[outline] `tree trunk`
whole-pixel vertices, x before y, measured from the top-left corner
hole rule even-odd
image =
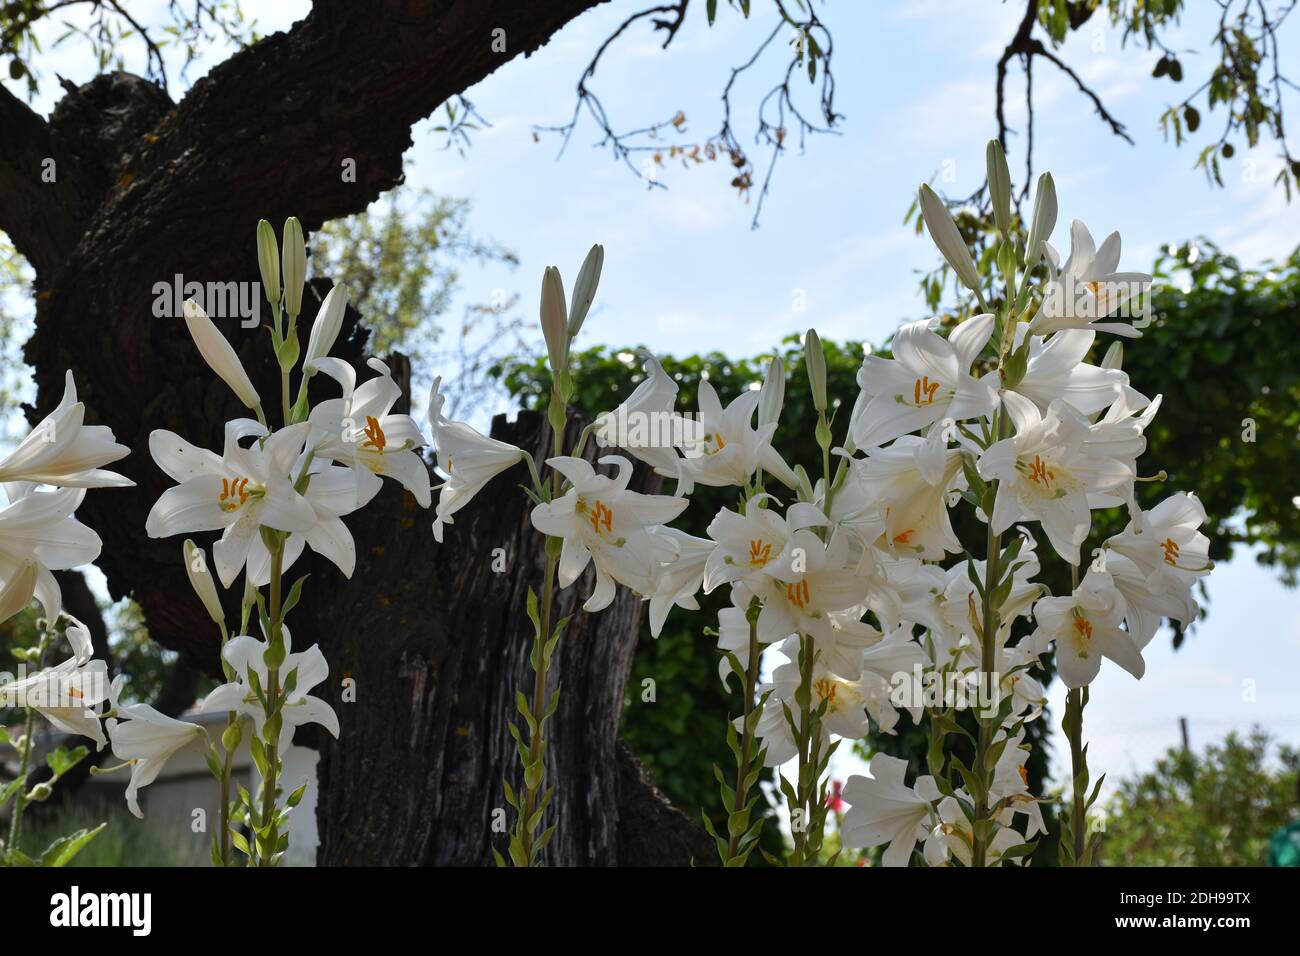
[[[175,105],[161,89],[127,73],[106,74],[67,94],[47,123],[0,86],[0,146],[0,224],[36,271],[37,329],[26,349],[40,391],[32,417],[53,407],[62,391],[64,369],[72,369],[90,422],[109,424],[134,453],[116,467],[138,487],[92,492],[78,514],[105,539],[101,565],[113,596],[132,594],[142,606],[153,638],[198,669],[216,674],[219,637],[187,585],[177,541],[145,538],[145,515],[169,482],[147,455],[149,434],[166,427],[207,448],[220,448],[223,422],[247,414],[202,363],[178,316],[154,317],[156,282],[256,282],[255,222],[298,215],[306,229],[360,210],[400,181],[411,125],[518,53],[529,53],[596,0],[458,0],[451,2],[318,0],[308,18],[224,61]],[[527,641],[518,621],[526,586],[537,583],[540,538],[528,529],[521,496],[505,475],[448,530],[453,542],[436,549],[424,514],[393,485],[350,522],[358,543],[358,574],[346,583],[332,567],[305,566],[314,573],[290,622],[296,647],[320,641],[334,670],[322,694],[336,704],[343,736],[323,749],[319,821],[322,863],[485,863],[494,807],[501,806],[500,777],[513,768],[505,724],[526,667]],[[662,848],[649,846],[647,818],[656,819],[666,845],[685,847],[698,835],[684,817],[672,814],[617,754],[615,732],[639,614],[635,600],[623,594],[604,614],[577,618],[563,641],[559,670],[565,686],[551,754],[558,836],[545,855],[549,864],[663,862]],[[264,396],[279,393],[264,331],[218,320]],[[335,354],[361,367],[367,338],[351,311]],[[539,445],[538,422],[527,415],[521,423],[497,429],[527,446]],[[494,547],[505,549],[508,570],[494,575],[487,563]],[[356,679],[357,703],[341,703],[339,680]],[[313,398],[331,395],[323,376],[313,383]],[[562,597],[559,613],[569,613],[576,596],[573,588]],[[54,159],[55,182],[41,179],[46,158]],[[340,174],[344,160],[355,162],[355,183]],[[506,53],[492,49],[496,29],[504,31]]]
[[[521,723],[515,704],[516,691],[530,692],[533,629],[524,612],[527,589],[541,591],[545,561],[542,537],[528,524],[531,504],[517,486],[530,480],[523,464],[496,478],[448,529],[441,547],[432,538],[430,517],[396,486],[388,487],[357,531],[358,569],[351,583],[326,573],[314,578],[316,602],[295,624],[295,634],[305,619],[337,673],[353,678],[358,702],[338,705],[343,736],[322,749],[322,779],[347,782],[322,791],[319,815],[326,825],[318,860],[325,864],[475,864],[491,862],[489,845],[506,854],[504,826],[515,814],[504,801],[502,779],[519,788],[518,759],[506,723]],[[612,606],[595,615],[579,610],[595,583],[592,569],[557,597],[555,619],[573,615],[559,644],[551,677],[561,688],[560,707],[548,725],[548,779],[557,789],[547,819],[559,826],[542,859],[549,864],[662,863],[659,841],[687,849],[674,862],[706,857],[711,847],[700,829],[667,806],[648,781],[626,770],[632,758],[618,750],[617,729],[642,614],[641,600],[621,587]],[[492,435],[533,451],[539,461],[550,454],[550,431],[539,413],[522,413],[514,424],[497,417]],[[639,470],[632,488],[652,491],[658,480]],[[571,421],[566,446],[578,438],[579,423]]]

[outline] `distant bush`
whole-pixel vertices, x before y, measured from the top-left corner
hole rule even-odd
[[[1202,755],[1171,748],[1152,770],[1121,782],[1109,805],[1103,859],[1112,866],[1262,866],[1266,862],[1270,837],[1280,828],[1300,817],[1297,783],[1300,778],[1300,751],[1281,745],[1272,760],[1272,738],[1257,727],[1245,739],[1230,733],[1222,744],[1208,746]]]

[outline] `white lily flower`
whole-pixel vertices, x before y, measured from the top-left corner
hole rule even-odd
[[[1047,703],[1046,693],[1042,683],[1029,672],[1029,667],[1038,665],[1038,659],[1047,648],[1039,642],[1026,637],[1013,647],[1003,647],[997,655],[1001,695],[997,704],[1001,704],[1001,699],[1010,696],[1014,704],[1007,720],[1021,720],[1027,722],[1038,719]],[[974,648],[970,655],[974,661]]]
[[[882,632],[868,622],[861,619],[868,609],[863,604],[848,609],[829,613],[829,640],[824,639],[817,644],[818,660],[831,671],[846,678],[858,679],[862,673],[864,652],[880,644],[884,638]]]
[[[30,559],[22,562],[14,573],[4,580],[0,589],[0,624],[27,609],[33,599],[37,578],[37,563]]]
[[[214,372],[227,384],[246,407],[255,408],[260,405],[260,399],[235,351],[201,307],[191,299],[186,299],[183,307],[185,323],[194,342],[205,361]]]
[[[278,745],[281,754],[289,746],[296,727],[312,723],[320,724],[337,739],[340,735],[337,714],[327,702],[308,693],[328,677],[328,665],[317,644],[302,652],[287,653],[279,669],[282,687],[289,674],[296,671],[294,687],[285,700],[281,712],[283,720]],[[248,678],[249,671],[256,673],[262,688],[269,687],[269,672],[263,659],[269,643],[248,635],[241,635],[231,639],[222,650],[223,656],[233,669],[236,679],[214,689],[197,708],[203,712],[235,712],[252,718],[259,736],[264,732],[265,714]],[[282,632],[286,653],[293,643],[286,627]]]
[[[65,392],[59,405],[30,432],[0,464],[0,483],[28,482],[66,487],[131,487],[135,482],[100,467],[129,455],[128,447],[117,443],[109,427],[84,425],[85,406],[77,398],[73,374],[68,370],[65,379]]]
[[[517,447],[481,434],[466,423],[448,420],[441,414],[445,398],[440,392],[441,377],[435,379],[430,395],[428,417],[432,430],[437,467],[449,476],[440,492],[433,529],[436,541],[443,541],[443,526],[453,523],[452,516],[468,504],[479,491],[496,475],[523,460],[523,452]]]
[[[1090,569],[1072,596],[1040,598],[1033,611],[1039,628],[1032,639],[1039,642],[1054,641],[1056,648],[1056,666],[1063,681],[1070,689],[1088,685],[1099,673],[1102,657],[1110,658],[1138,679],[1143,676],[1145,665],[1139,649],[1133,639],[1120,625],[1124,620],[1126,608],[1124,599],[1108,573]]]
[[[1090,330],[1067,329],[1057,332],[1046,339],[1036,336],[1031,337],[1026,368],[1023,378],[1011,390],[1033,401],[1044,412],[1054,400],[1061,399],[1083,414],[1090,415],[1112,404],[1128,389],[1128,376],[1118,369],[1099,367],[1083,362],[1093,344],[1096,333]],[[1017,329],[1017,348],[1023,339],[1026,327],[1023,323]],[[997,374],[994,370],[988,374],[996,379]]]
[[[320,403],[310,411],[309,421],[313,428],[311,443],[316,455],[353,468],[357,476],[358,507],[364,506],[378,493],[381,483],[380,476],[390,477],[404,486],[423,508],[429,507],[432,499],[428,468],[415,450],[427,444],[419,427],[409,415],[391,413],[401,394],[387,365],[375,358],[368,359],[367,365],[379,374],[357,387],[353,367],[340,359],[326,357],[316,361],[312,367],[335,378],[342,386],[343,396]]]
[[[73,656],[57,665],[39,670],[23,678],[0,686],[0,706],[29,708],[39,713],[61,732],[88,737],[95,741],[98,750],[106,744],[97,706],[110,696],[106,663],[93,657],[90,633],[83,624],[74,620],[65,629],[64,634],[72,648]]]
[[[813,501],[829,517],[830,529],[848,534],[856,547],[865,549],[877,542],[885,531],[885,520],[874,488],[863,480],[860,459],[854,459],[843,449],[833,449],[832,453],[847,459],[848,467],[832,498],[830,512],[825,512],[826,499],[824,479],[819,478],[814,488]]]
[[[102,543],[98,535],[72,516],[84,497],[85,489],[77,488],[37,491],[29,484],[14,483],[7,490],[19,496],[0,511],[0,580],[7,586],[18,577],[25,581],[29,562],[34,570],[34,585],[27,598],[34,597],[41,603],[47,620],[57,620],[62,607],[60,588],[51,571],[71,569],[92,563],[99,557]],[[10,599],[16,603],[22,598],[14,593]]]
[[[862,603],[867,596],[870,584],[849,561],[847,536],[835,535],[827,545],[811,529],[805,527],[793,532],[788,548],[773,565],[766,581],[762,581],[756,592],[763,601],[763,608],[758,621],[758,633],[763,644],[778,641],[797,633],[806,634],[817,640],[830,640],[830,613],[844,610]]]
[[[1189,587],[1212,569],[1213,565],[1209,558],[1209,539],[1198,529],[1208,519],[1203,505],[1194,494],[1178,493],[1165,499],[1149,512],[1134,508],[1133,517],[1125,530],[1107,540],[1106,547],[1127,557],[1140,568],[1149,581],[1159,575],[1166,575]]]
[[[302,553],[305,546],[331,561],[348,579],[352,576],[356,562],[355,541],[341,518],[357,509],[356,473],[353,469],[314,460],[309,467],[309,481],[302,495],[314,512],[314,523],[308,530],[290,532],[283,542],[282,571],[287,570]],[[255,586],[263,586],[270,582],[271,555],[260,535],[252,540],[247,563],[249,581]],[[290,474],[299,474],[303,462],[301,456]]]
[[[704,580],[706,594],[720,584],[742,582],[752,591],[760,591],[789,544],[792,533],[785,518],[773,509],[761,506],[766,499],[756,497],[747,502],[743,515],[723,507],[708,525],[707,533],[717,545],[707,559]]]
[[[116,681],[112,696],[114,717],[106,721],[114,755],[131,764],[131,773],[125,796],[130,812],[141,820],[144,816],[138,801],[139,791],[156,779],[169,759],[182,749],[208,740],[203,726],[166,716],[148,704],[117,705]]]
[[[658,359],[650,353],[643,353],[645,376],[627,399],[611,412],[604,412],[597,417],[595,436],[601,447],[618,447],[650,465],[663,475],[678,479],[678,492],[684,493],[681,471],[681,457],[675,448],[687,444],[692,444],[701,438],[698,424],[674,413],[678,385],[666,372]]]
[[[1025,732],[1023,726],[1007,743],[994,769],[994,777],[989,790],[990,802],[1006,801],[1012,816],[1017,813],[1025,815],[1028,821],[1024,841],[1032,840],[1036,835],[1047,832],[1039,803],[1030,793],[1026,766],[1033,750],[1024,740]],[[1006,737],[1005,731],[999,731],[994,740],[995,744]]]
[[[674,606],[697,611],[699,606],[695,596],[702,586],[706,563],[716,546],[713,540],[694,536],[677,529],[655,526],[646,529],[654,535],[668,540],[675,552],[676,558],[660,567],[653,592],[649,597],[649,619],[652,636],[659,637],[668,612]]]
[[[851,426],[852,439],[858,448],[873,448],[944,419],[960,421],[990,414],[996,405],[997,393],[992,380],[974,378],[969,370],[992,334],[994,315],[980,314],[960,323],[946,339],[933,331],[938,319],[906,323],[896,332],[891,342],[892,360],[867,354],[857,375],[858,384],[869,401],[859,406]]]
[[[886,590],[894,596],[895,607],[883,613],[877,609],[877,614],[886,630],[892,630],[905,621],[919,624],[932,631],[942,630],[946,625],[942,617],[940,606],[948,576],[941,567],[913,558],[896,558],[886,555],[878,563]]]
[[[699,383],[698,398],[700,407],[698,440],[689,442],[684,449],[685,457],[680,466],[686,479],[686,494],[694,483],[712,486],[745,486],[760,467],[791,489],[798,485],[793,472],[771,445],[771,440],[777,426],[774,422],[754,428],[751,423],[761,398],[760,390],[746,390],[732,401],[724,411],[714,387],[706,380]]]
[[[797,756],[798,748],[784,710],[788,707],[797,727],[801,719],[800,709],[795,703],[795,694],[800,684],[799,665],[791,659],[773,670],[772,681],[759,687],[760,694],[771,691],[755,730],[766,753],[765,766],[778,767]],[[849,680],[833,673],[819,664],[814,666],[812,689],[812,708],[817,709],[825,702],[826,708],[821,725],[823,731],[847,739],[864,739],[870,731],[866,707],[868,692],[861,679]],[[797,644],[792,650],[783,647],[783,653],[798,653]]]
[[[1146,646],[1159,628],[1162,619],[1170,618],[1187,625],[1197,618],[1200,609],[1192,591],[1195,582],[1214,568],[1209,556],[1209,540],[1199,529],[1207,518],[1203,506],[1195,494],[1179,493],[1166,499],[1149,511],[1143,511],[1130,503],[1132,518],[1126,530],[1105,542],[1104,564],[1127,603],[1126,624],[1139,649]]]
[[[1099,322],[1112,315],[1132,297],[1143,294],[1152,282],[1152,276],[1144,273],[1118,273],[1121,240],[1118,232],[1111,233],[1098,250],[1087,227],[1076,219],[1071,224],[1071,253],[1063,268],[1058,269],[1059,256],[1049,243],[1043,245],[1050,273],[1044,299],[1030,326],[1030,331],[1039,335],[1070,328],[1104,331],[1127,337],[1140,337],[1140,331],[1127,322]]]
[[[960,451],[948,447],[942,422],[933,425],[928,437],[901,435],[889,447],[872,449],[866,458],[853,460],[853,468],[885,525],[878,545],[893,554],[913,556],[928,560],[940,560],[945,554],[962,551],[962,546],[951,526],[948,505],[949,493],[965,485],[962,475]]]
[[[223,530],[222,538],[213,547],[214,560],[222,586],[229,587],[244,566],[261,526],[285,532],[308,532],[318,521],[312,506],[293,487],[292,467],[300,455],[311,426],[302,422],[267,435],[266,428],[251,420],[239,419],[227,423],[223,456],[195,447],[174,433],[159,429],[150,434],[150,451],[157,465],[178,484],[162,494],[149,513],[145,529],[151,538],[191,532]],[[265,438],[245,449],[239,442],[245,437]]]
[[[926,660],[924,651],[913,638],[913,624],[905,623],[885,634],[880,641],[863,651],[859,664],[863,676],[862,684],[872,689],[866,698],[868,710],[881,732],[894,735],[899,709],[895,702],[893,692],[900,677],[911,675],[916,667],[922,667]],[[923,708],[919,700],[901,707],[909,712],[914,722],[919,726]]]
[[[842,792],[843,800],[850,805],[841,822],[842,843],[847,848],[865,848],[888,844],[882,860],[885,866],[907,866],[917,843],[928,835],[934,804],[941,796],[933,777],[928,775],[918,776],[911,788],[905,784],[907,761],[878,752],[869,760],[869,776],[857,775],[850,776]]]
[[[1136,472],[1132,460],[1107,457],[1104,445],[1091,446],[1092,427],[1078,412],[1059,400],[1053,403],[1044,417],[1030,400],[1008,391],[1002,398],[1016,425],[1016,434],[993,444],[978,458],[978,472],[987,480],[1001,480],[991,521],[994,533],[1001,533],[1018,520],[1039,520],[1058,555],[1071,563],[1079,563],[1079,549],[1091,525],[1090,508],[1122,502],[1123,489],[1133,481]]]
[[[956,797],[946,796],[938,803],[937,812],[940,822],[929,835],[925,845],[924,855],[927,865],[934,867],[946,865],[949,857],[956,857],[966,866],[970,866],[972,861],[973,834],[971,825]],[[1004,812],[999,818],[999,828],[995,831],[986,848],[985,866],[998,866],[1006,851],[1025,842],[1025,838],[1008,825],[1013,814]],[[963,790],[958,790],[960,794],[969,801],[971,797]],[[1023,859],[1016,859],[1016,863],[1023,863]]]
[[[1159,574],[1149,576],[1142,571],[1141,567],[1123,554],[1109,551],[1105,554],[1104,565],[1126,602],[1125,622],[1128,632],[1138,648],[1143,649],[1156,634],[1165,618],[1177,620],[1185,625],[1195,621],[1199,613],[1199,607],[1190,586],[1179,581],[1173,575]]]
[[[725,686],[732,669],[731,662],[725,654],[729,651],[734,654],[742,666],[742,672],[739,676],[743,678],[743,670],[750,666],[750,628],[746,612],[754,595],[740,583],[732,586],[730,596],[732,605],[719,610],[717,647],[723,654],[719,662],[719,676]]]
[[[613,477],[597,473],[585,459],[568,456],[550,458],[546,462],[570,482],[568,491],[556,499],[536,505],[531,514],[532,524],[540,533],[563,539],[557,577],[562,588],[572,585],[592,560],[596,568],[596,589],[582,607],[589,612],[602,610],[613,601],[617,581],[643,596],[653,595],[660,566],[675,559],[675,548],[666,537],[650,533],[649,526],[667,524],[683,511],[688,503],[685,498],[644,494],[627,489],[634,467],[628,459],[617,455],[601,457],[598,463],[616,466],[617,474]]]

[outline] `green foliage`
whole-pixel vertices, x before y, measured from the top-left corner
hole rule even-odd
[[[188,843],[166,838],[166,832],[140,823],[116,801],[110,806],[65,803],[50,807],[39,814],[33,813],[28,819],[29,836],[24,842],[33,847],[47,847],[65,835],[107,824],[77,855],[72,865],[80,867],[163,866],[193,866]]]
[[[1201,101],[1208,116],[1223,107],[1218,136],[1199,150],[1195,167],[1202,169],[1211,185],[1224,186],[1221,160],[1230,160],[1235,154],[1234,140],[1253,148],[1259,144],[1262,132],[1274,139],[1284,162],[1275,179],[1290,200],[1294,181],[1300,183],[1300,159],[1291,153],[1285,135],[1283,89],[1293,84],[1283,65],[1277,31],[1290,9],[1284,5],[1275,10],[1252,0],[1219,0],[1216,10],[1220,18],[1210,42],[1213,67],[1206,78],[1183,85],[1185,65],[1178,51],[1167,46],[1163,37],[1177,29],[1188,0],[1038,0],[1038,19],[1054,47],[1059,48],[1071,32],[1080,28],[1101,8],[1112,25],[1122,30],[1122,42],[1131,41],[1162,53],[1152,72],[1152,79],[1168,85],[1171,95],[1179,98],[1160,116],[1160,126],[1167,140],[1171,135],[1178,146],[1202,126],[1202,113],[1192,104]]]
[[[1274,752],[1270,736],[1257,727],[1245,739],[1230,733],[1222,744],[1208,746],[1202,755],[1171,748],[1152,770],[1122,781],[1108,805],[1107,827],[1103,845],[1103,860],[1112,866],[1264,866],[1271,834],[1300,816],[1297,784],[1300,779],[1300,752],[1282,745]]]
[[[1126,346],[1124,365],[1134,386],[1148,394],[1164,393],[1164,403],[1147,433],[1147,460],[1170,474],[1166,485],[1140,485],[1140,497],[1146,505],[1174,490],[1196,490],[1210,516],[1211,558],[1227,560],[1236,544],[1263,544],[1262,563],[1278,568],[1287,584],[1294,584],[1300,564],[1300,511],[1292,501],[1300,481],[1300,346],[1295,335],[1296,309],[1300,299],[1300,248],[1281,263],[1258,270],[1247,270],[1204,239],[1173,248],[1157,261],[1153,325],[1143,330],[1143,338]]]

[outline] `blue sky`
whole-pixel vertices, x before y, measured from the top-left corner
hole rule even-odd
[[[922,316],[916,273],[935,264],[933,247],[901,222],[916,185],[948,168],[956,177],[943,188],[964,195],[982,181],[984,145],[993,132],[993,65],[1019,17],[1020,4],[972,0],[826,4],[821,15],[835,34],[841,136],[814,137],[803,156],[793,151],[779,163],[758,231],[749,228],[754,208],[736,199],[726,164],[664,172],[665,190],[650,190],[604,150],[590,148],[598,131],[584,121],[562,159],[553,136],[534,143],[532,127],[568,120],[578,76],[601,41],[640,4],[618,0],[575,20],[533,57],[512,61],[466,94],[493,126],[477,133],[466,157],[444,150],[429,121],[416,128],[407,167],[409,183],[473,200],[472,231],[501,241],[520,254],[519,269],[466,267],[458,304],[486,301],[498,289],[523,293],[525,316],[532,317],[543,266],[557,264],[571,282],[590,243],[603,242],[607,257],[596,309],[584,327],[585,340],[679,354],[717,349],[736,354],[763,353],[789,333],[813,325],[825,336],[882,342],[903,318]],[[1052,170],[1060,197],[1059,249],[1070,217],[1084,219],[1098,237],[1118,228],[1124,236],[1124,268],[1147,269],[1161,244],[1205,235],[1252,265],[1300,244],[1300,218],[1271,184],[1278,165],[1268,145],[1249,154],[1242,148],[1225,172],[1226,189],[1212,189],[1192,166],[1196,147],[1221,114],[1207,115],[1201,138],[1179,150],[1163,141],[1156,119],[1172,98],[1208,71],[1213,4],[1190,3],[1196,10],[1166,42],[1181,52],[1189,80],[1178,86],[1149,78],[1157,54],[1122,46],[1117,32],[1089,27],[1070,39],[1062,53],[1129,128],[1136,147],[1111,136],[1067,78],[1040,62],[1035,69],[1035,170]],[[1087,721],[1093,766],[1113,773],[1148,765],[1178,738],[1178,717],[1188,716],[1195,745],[1258,721],[1292,743],[1300,743],[1300,706],[1290,680],[1300,677],[1300,601],[1245,554],[1210,577],[1211,616],[1176,654],[1163,634],[1147,649],[1148,674],[1141,683],[1108,666],[1094,685]],[[647,29],[630,34],[612,50],[593,83],[617,127],[632,128],[684,111],[688,140],[718,128],[721,86],[771,27],[765,16],[748,23],[726,8],[710,30],[700,3],[667,53]],[[749,144],[757,100],[771,83],[786,51],[776,45],[736,92],[737,136]],[[306,2],[245,3],[267,32],[286,26],[308,9]],[[84,82],[90,66],[70,50],[53,52],[48,70]],[[1023,78],[1011,71],[1008,124],[1023,127]],[[1293,20],[1283,29],[1282,48],[1300,66],[1300,29]],[[1011,137],[1012,175],[1023,175],[1020,137]],[[54,83],[38,107],[51,107]]]

